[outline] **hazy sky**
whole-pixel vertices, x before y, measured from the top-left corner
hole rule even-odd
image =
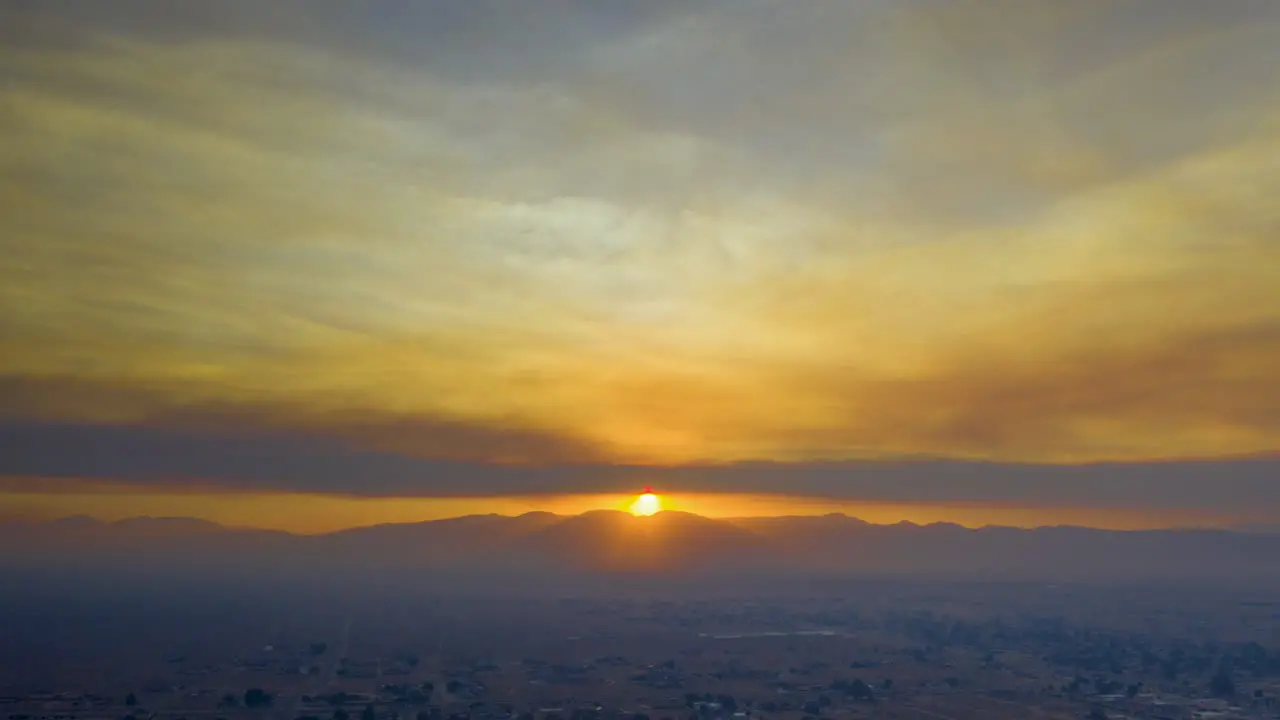
[[[0,449],[0,503],[94,507],[96,493],[262,492],[416,498],[614,492],[644,473],[603,468],[768,461],[766,468],[651,473],[688,492],[740,492],[899,503],[991,503],[1028,507],[1277,513],[1280,462],[1184,463],[1280,453],[1280,201],[1280,4],[1271,0],[758,2],[560,2],[17,0],[0,4]],[[984,461],[985,465],[833,468],[830,463],[910,457]],[[1045,469],[1100,461],[1145,464]]]

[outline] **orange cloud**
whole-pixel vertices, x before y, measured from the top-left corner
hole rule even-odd
[[[834,8],[776,15],[735,8],[658,13],[604,43],[588,37],[517,50],[548,64],[508,61],[469,76],[436,54],[370,39],[348,43],[272,21],[248,35],[250,8],[220,31],[147,26],[130,33],[70,16],[60,41],[6,44],[1,52],[0,133],[11,140],[0,153],[0,383],[9,419],[303,436],[410,457],[525,464],[681,464],[940,456],[1048,463],[1234,456],[1278,452],[1280,264],[1276,123],[1272,40],[1280,19],[1266,8],[1214,10],[1192,24],[1173,12],[1140,24],[1108,3],[986,5],[960,2],[945,9]]]

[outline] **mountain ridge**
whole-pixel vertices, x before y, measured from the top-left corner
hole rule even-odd
[[[594,509],[575,514],[559,514],[546,511],[533,511],[512,515],[497,513],[477,513],[415,521],[373,523],[314,533],[308,533],[246,525],[230,525],[191,516],[159,516],[139,515],[108,521],[82,514],[43,519],[17,516],[9,517],[0,516],[0,528],[13,525],[44,526],[72,523],[94,524],[106,527],[116,527],[145,522],[158,523],[188,522],[232,532],[269,532],[301,537],[321,537],[350,534],[376,529],[404,528],[482,519],[509,520],[534,517],[544,517],[564,519],[597,514],[624,516],[643,522],[646,518],[637,518],[627,511],[611,509]],[[1245,524],[1225,526],[1172,526],[1144,528],[1107,528],[1076,524],[1016,525],[989,524],[973,526],[947,521],[921,523],[905,520],[889,523],[877,523],[844,513],[730,516],[714,518],[678,510],[662,510],[654,516],[686,515],[719,522],[750,525],[778,521],[814,522],[834,520],[848,522],[870,528],[926,528],[942,526],[971,531],[994,529],[1029,531],[1068,528],[1100,532],[1133,533],[1162,532],[1223,532],[1243,534],[1280,532],[1280,524]]]
[[[1122,577],[1137,575],[1215,577],[1280,572],[1280,536],[1219,529],[1109,530],[1075,526],[967,528],[953,523],[874,524],[844,514],[718,519],[670,510],[647,518],[609,510],[567,515],[538,512],[515,515],[482,514],[413,523],[386,523],[314,535],[232,527],[189,518],[136,518],[109,523],[81,517],[38,523],[0,523],[0,566],[134,563],[156,567],[185,563],[300,571],[330,568],[394,569],[404,571],[460,571],[495,574],[525,572],[624,573],[643,575],[803,574],[840,575],[893,572],[1032,577]]]

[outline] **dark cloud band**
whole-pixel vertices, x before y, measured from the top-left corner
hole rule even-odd
[[[770,464],[670,467],[595,465],[510,466],[420,459],[397,454],[343,448],[330,438],[314,436],[197,432],[74,424],[11,422],[0,426],[0,475],[32,477],[24,483],[26,491],[56,490],[59,483],[88,480],[131,483],[164,488],[208,487],[236,491],[302,492],[371,497],[460,497],[625,492],[650,484],[669,492],[776,494],[850,500],[932,503],[959,502],[1051,507],[1193,509],[1209,511],[1280,510],[1280,459],[1265,458],[1191,462],[1114,463],[1071,466],[974,463],[920,459],[891,462]]]

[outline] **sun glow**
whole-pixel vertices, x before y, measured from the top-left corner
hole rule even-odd
[[[646,490],[633,501],[629,507],[629,511],[636,516],[650,516],[662,511],[662,500],[658,495],[648,490]]]

